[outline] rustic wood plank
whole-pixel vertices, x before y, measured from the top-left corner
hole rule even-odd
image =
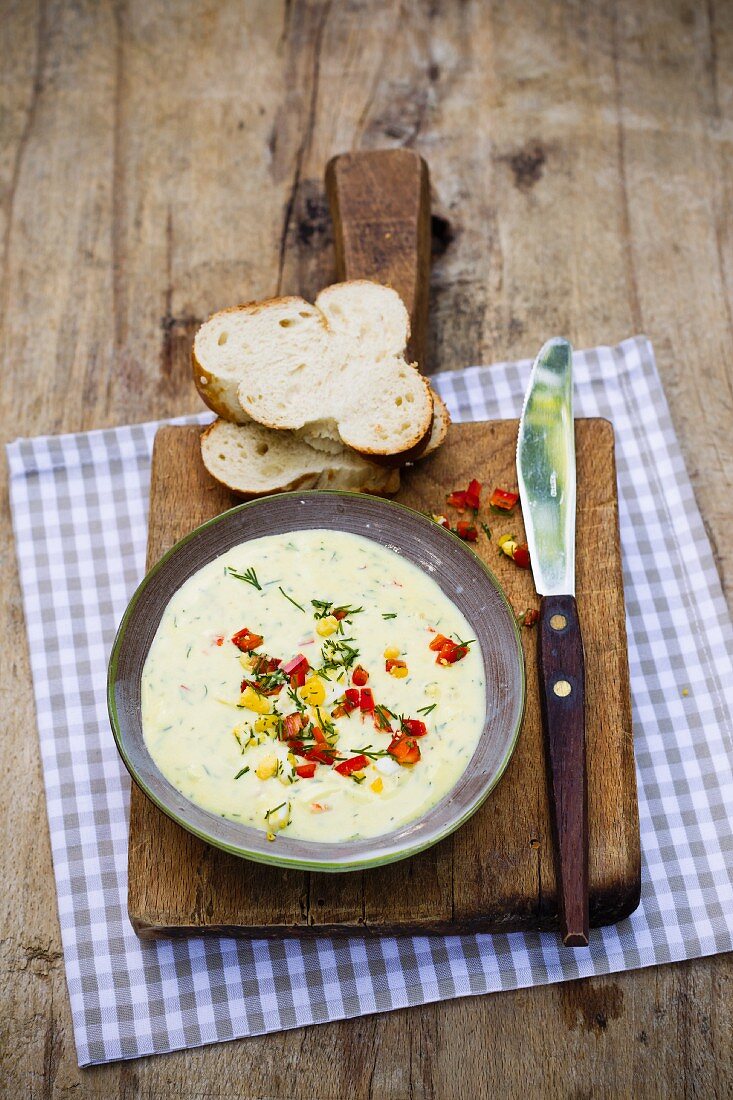
[[[399,293],[408,310],[411,330],[407,356],[425,369],[431,239],[430,218],[430,186],[428,166],[422,158],[407,150],[395,149],[345,154],[333,158],[326,168],[326,187],[333,219],[337,278],[370,279],[390,285]]]
[[[414,4],[377,0],[368,7],[311,2],[202,5],[164,0],[36,5],[29,0],[3,12],[0,145],[0,217],[4,232],[0,336],[5,372],[0,398],[4,437],[119,423],[198,408],[193,390],[162,379],[187,378],[188,334],[198,318],[233,301],[282,289],[312,294],[334,277],[334,261],[322,173],[329,156],[354,148],[411,146],[428,159],[436,194],[428,363],[432,370],[533,354],[549,331],[565,331],[577,346],[617,341],[639,325],[652,337],[675,424],[729,600],[733,567],[731,395],[731,298],[733,9],[719,0],[600,3]],[[731,957],[424,1008],[82,1072],[76,1067],[59,939],[28,668],[6,502],[2,503],[2,689],[7,721],[0,748],[4,845],[0,852],[3,989],[0,1067],[8,1095],[123,1097],[375,1097],[483,1095],[728,1096],[733,1088]],[[160,236],[171,204],[170,272]],[[128,381],[127,338],[144,370]]]

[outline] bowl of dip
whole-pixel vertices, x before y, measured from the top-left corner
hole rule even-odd
[[[423,515],[395,502],[342,492],[283,493],[241,505],[202,525],[179,542],[152,568],[136,591],[120,624],[109,662],[108,705],[112,730],[124,763],[143,792],[177,823],[207,842],[243,858],[288,867],[326,871],[358,870],[409,857],[442,839],[470,818],[497,784],[516,745],[524,707],[524,664],[516,618],[493,574],[464,542]]]

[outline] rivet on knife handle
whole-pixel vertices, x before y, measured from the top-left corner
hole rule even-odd
[[[584,656],[576,602],[571,595],[548,595],[541,599],[538,638],[538,658],[540,690],[554,818],[555,842],[557,857],[557,883],[562,938],[565,946],[587,946],[589,938],[588,895],[588,844],[584,701]]]

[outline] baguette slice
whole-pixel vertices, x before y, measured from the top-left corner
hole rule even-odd
[[[237,425],[223,419],[217,419],[201,435],[201,449],[204,465],[213,477],[241,497],[250,498],[279,491],[306,489],[338,489],[386,495],[397,492],[400,484],[399,471],[373,464],[343,446],[335,455],[316,450],[291,432],[278,432],[253,422]]]
[[[427,381],[403,356],[409,333],[409,316],[398,294],[390,288],[362,280],[327,287],[313,305],[298,297],[279,298],[229,309],[213,315],[196,333],[192,356],[194,378],[202,398],[219,415],[240,424],[250,419],[271,428],[301,431],[308,440],[338,441],[366,457],[409,460],[417,455],[430,437],[434,401]]]
[[[339,489],[388,495],[398,492],[400,484],[399,470],[371,463],[347,448],[337,445],[336,452],[315,449],[292,432],[281,432],[266,428],[252,421],[240,426],[219,418],[202,433],[201,442],[202,459],[206,468],[213,477],[239,496],[250,498],[278,491],[305,489]],[[435,410],[431,437],[423,455],[431,454],[444,440],[450,423],[449,414],[441,398],[434,394]]]

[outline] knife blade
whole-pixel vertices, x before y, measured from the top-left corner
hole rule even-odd
[[[541,596],[538,629],[538,664],[541,707],[549,771],[558,887],[558,905],[562,938],[566,947],[589,945],[587,794],[585,748],[585,686],[583,646],[575,596],[575,542],[576,480],[572,372],[572,348],[565,339],[554,337],[545,343],[534,362],[520,421],[517,448],[517,474],[530,562],[537,592]]]

